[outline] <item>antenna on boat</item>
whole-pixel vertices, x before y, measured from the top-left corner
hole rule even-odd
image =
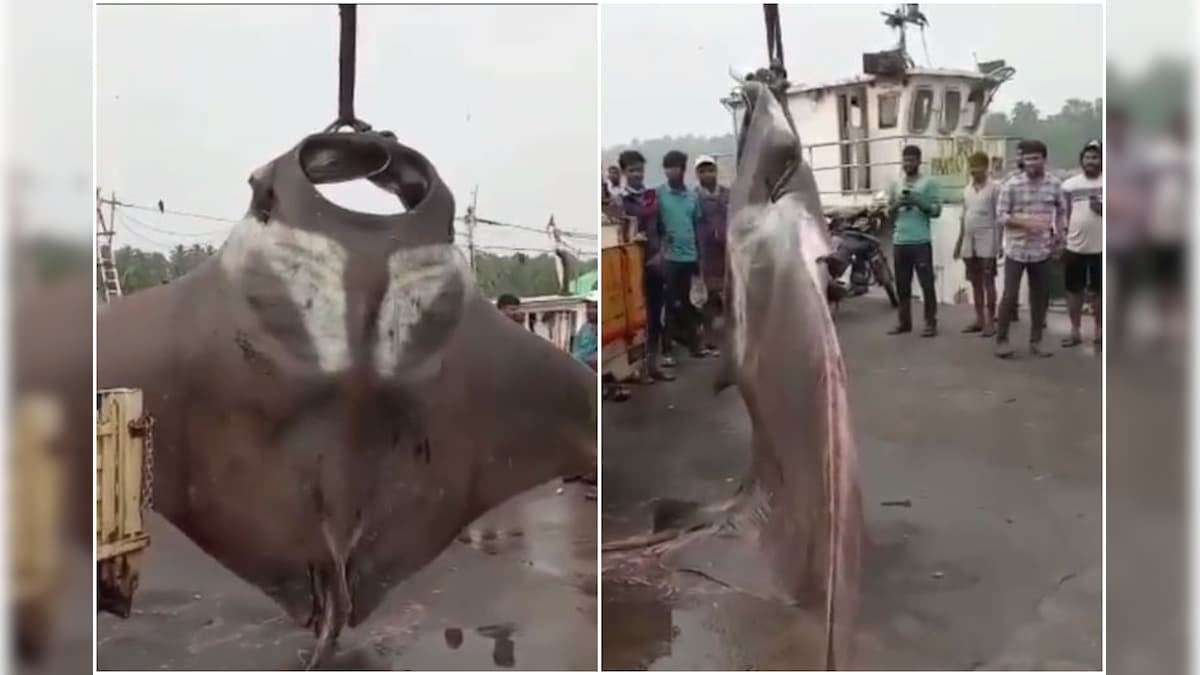
[[[899,5],[893,12],[881,12],[886,25],[899,33],[898,49],[910,66],[916,66],[907,50],[906,35],[906,28],[909,24],[919,27],[922,32],[922,37],[924,41],[924,29],[929,23],[927,18],[919,9],[919,3],[906,3]],[[926,48],[926,57],[928,61],[928,54]]]

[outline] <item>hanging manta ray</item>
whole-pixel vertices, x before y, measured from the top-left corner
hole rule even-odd
[[[745,593],[806,608],[820,634],[811,636],[816,664],[832,670],[845,667],[850,657],[858,605],[863,519],[857,460],[846,390],[846,377],[838,340],[825,298],[828,271],[820,259],[829,253],[830,243],[812,170],[802,162],[799,137],[775,92],[786,89],[778,74],[765,69],[739,84],[746,110],[738,140],[737,176],[731,188],[726,291],[726,341],[716,390],[737,386],[752,423],[752,464],[736,495],[725,503],[698,508],[663,503],[679,513],[656,512],[656,533],[604,544],[610,568],[619,569],[630,549],[648,549],[670,569],[703,570],[704,575]]]
[[[252,174],[249,210],[216,255],[184,277],[103,306],[96,318],[98,388],[133,387],[143,390],[146,408],[156,416],[154,507],[214,558],[268,595],[320,638],[310,667],[329,652],[342,626],[362,623],[396,584],[432,561],[473,519],[508,498],[555,477],[588,473],[595,464],[596,383],[594,373],[545,341],[507,320],[478,292],[453,241],[454,199],[427,158],[385,133],[316,133]],[[407,211],[394,216],[353,212],[324,199],[314,185],[365,178],[399,198]],[[92,457],[81,448],[74,460],[90,468]]]

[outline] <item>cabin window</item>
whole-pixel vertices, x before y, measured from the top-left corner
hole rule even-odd
[[[851,96],[849,100],[850,109],[849,110],[849,126],[852,128],[861,128],[863,125],[863,112],[857,96]]]
[[[959,124],[962,102],[961,92],[957,89],[947,89],[944,94],[943,110],[941,116],[942,119],[940,129],[941,133],[948,134],[954,132],[957,128]]]
[[[964,126],[965,131],[973,132],[977,129],[982,119],[983,107],[983,92],[977,89],[969,94],[967,100],[967,108],[968,112]]]
[[[878,95],[878,111],[879,129],[885,129],[894,128],[898,125],[899,96],[899,92],[893,92]]]
[[[933,93],[932,89],[923,88],[917,90],[914,98],[910,118],[910,131],[914,133],[921,133],[925,132],[929,125],[932,111]]]

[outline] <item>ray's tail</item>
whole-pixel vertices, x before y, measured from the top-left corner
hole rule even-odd
[[[858,457],[851,430],[849,406],[846,391],[846,375],[839,355],[830,369],[828,407],[831,448],[825,459],[825,475],[828,512],[828,552],[825,615],[825,661],[827,670],[837,670],[847,667],[853,648],[860,594],[863,523],[861,489],[858,480]]]

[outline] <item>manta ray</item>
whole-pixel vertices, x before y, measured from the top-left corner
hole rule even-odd
[[[651,554],[669,569],[703,570],[704,576],[753,595],[811,609],[823,627],[821,663],[830,671],[846,666],[850,656],[859,597],[863,518],[857,459],[846,389],[847,380],[837,335],[826,300],[828,269],[823,261],[832,248],[811,168],[802,161],[800,141],[784,104],[786,84],[762,70],[756,78],[739,81],[745,110],[738,139],[737,175],[731,188],[727,254],[725,346],[715,391],[735,385],[745,404],[752,426],[752,458],[749,474],[729,501],[655,519],[674,525],[655,525],[659,532],[604,544],[611,568],[619,568],[621,556]]]
[[[182,278],[101,305],[96,315],[96,388],[132,387],[143,391],[145,408],[154,415],[153,507],[221,564],[266,594],[299,623],[312,628],[318,639],[309,668],[329,652],[342,628],[363,622],[396,584],[429,563],[474,519],[512,496],[556,477],[589,474],[596,461],[597,379],[593,372],[548,342],[504,318],[478,290],[454,239],[455,199],[428,159],[387,132],[316,133],[250,174],[248,209],[216,254]],[[42,358],[30,377],[74,402],[76,482],[91,482],[90,417],[90,356],[86,357],[90,285],[77,282],[29,304],[43,329],[69,333],[60,345],[26,344]],[[404,212],[384,215],[355,212],[325,199],[315,186],[364,178],[397,198]],[[90,504],[75,504],[81,522],[90,524]]]

